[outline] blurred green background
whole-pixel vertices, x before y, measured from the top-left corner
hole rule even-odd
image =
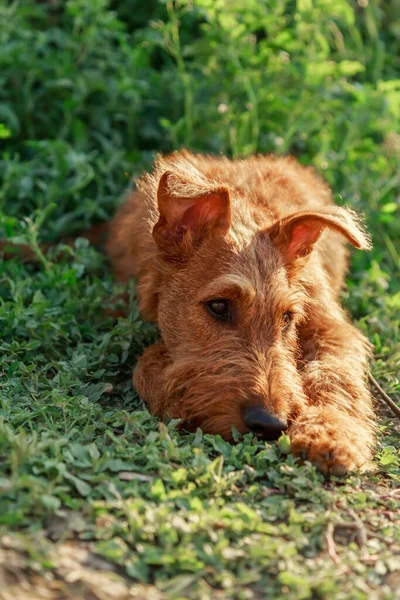
[[[0,208],[9,216],[24,216],[55,201],[57,205],[46,234],[54,239],[65,232],[78,231],[94,219],[107,219],[128,182],[127,176],[148,166],[155,153],[185,146],[198,151],[240,156],[258,152],[294,153],[302,162],[315,164],[346,202],[385,213],[382,222],[387,226],[396,208],[392,201],[398,161],[400,105],[400,4],[394,0],[361,0],[357,3],[346,0],[261,0],[129,1],[84,0],[28,2],[4,4],[1,8],[2,26],[0,34],[0,114],[2,145]]]

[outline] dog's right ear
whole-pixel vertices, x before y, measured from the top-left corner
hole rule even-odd
[[[168,171],[161,176],[158,188],[157,195],[159,214],[159,218],[153,229],[153,237],[160,248],[169,255],[173,255],[178,252],[182,257],[194,247],[201,243],[206,236],[213,234],[225,235],[231,226],[231,215],[230,196],[228,188],[224,186],[202,189],[180,178],[176,173]]]

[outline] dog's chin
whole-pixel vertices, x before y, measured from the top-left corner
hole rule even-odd
[[[178,427],[183,431],[193,433],[200,429],[204,434],[217,435],[221,436],[225,441],[234,442],[235,438],[233,431],[237,431],[241,436],[249,432],[242,420],[229,418],[225,415],[221,415],[213,418],[207,417],[202,418],[198,417],[183,419]]]

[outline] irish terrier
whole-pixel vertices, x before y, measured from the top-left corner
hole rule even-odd
[[[181,418],[186,430],[197,427],[231,441],[233,427],[243,434],[252,432],[261,439],[275,440],[287,429],[293,453],[316,464],[323,472],[340,475],[365,465],[370,458],[374,440],[374,418],[366,378],[369,343],[349,321],[338,301],[347,264],[345,239],[358,249],[368,249],[371,244],[353,212],[333,205],[330,190],[311,168],[305,168],[291,158],[255,157],[242,160],[201,156],[182,151],[157,159],[153,172],[137,180],[137,191],[130,196],[111,223],[107,249],[118,280],[137,279],[140,310],[145,318],[159,325],[161,340],[145,350],[132,376],[137,391],[155,416]]]

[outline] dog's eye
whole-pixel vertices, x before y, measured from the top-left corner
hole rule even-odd
[[[230,312],[230,304],[228,300],[222,299],[214,299],[205,303],[206,308],[210,315],[218,320],[225,321],[229,321],[231,316]]]
[[[286,311],[283,315],[282,317],[284,326],[283,327],[283,331],[286,331],[289,327],[293,319],[293,313],[290,311]]]

